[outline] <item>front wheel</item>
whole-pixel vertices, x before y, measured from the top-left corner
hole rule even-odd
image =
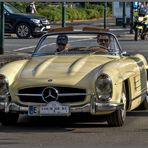
[[[31,35],[31,30],[29,26],[30,25],[28,25],[25,23],[20,23],[22,24],[18,24],[16,28],[16,34],[18,38],[29,38]]]
[[[13,125],[17,123],[19,116],[19,114],[17,113],[2,113],[4,112],[0,113],[0,121],[2,124],[3,125]]]
[[[148,33],[144,33],[142,37],[143,40],[148,40]]]
[[[124,91],[122,94],[122,101],[123,105],[124,105],[122,109],[119,109],[107,116],[107,121],[109,126],[116,127],[122,126],[124,124],[126,117],[126,107],[127,101],[126,96]]]

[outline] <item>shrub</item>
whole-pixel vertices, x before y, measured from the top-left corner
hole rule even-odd
[[[97,18],[99,17],[99,12],[97,10],[93,9],[86,9],[87,17],[88,19]]]
[[[78,8],[79,15],[78,13],[79,20],[80,19],[84,19],[82,20],[87,19],[87,14],[85,10],[85,9],[82,8]]]
[[[103,17],[104,13],[104,5],[103,7],[102,3],[98,4],[92,4],[86,3],[85,7],[78,6],[76,7],[72,7],[72,8],[67,6],[66,9],[66,20],[70,20],[70,21],[82,19],[89,19]],[[38,15],[46,16],[50,21],[60,21],[62,18],[62,9],[61,4],[55,6],[48,2],[48,3],[39,2],[35,4],[38,12]],[[22,12],[26,12],[26,8],[29,3],[21,2],[11,2],[11,4]],[[111,8],[109,7],[107,7],[107,16],[111,16]]]

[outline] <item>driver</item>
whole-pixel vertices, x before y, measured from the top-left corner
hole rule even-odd
[[[102,34],[98,34],[97,37],[97,42],[100,46],[104,47],[104,50],[106,47],[106,50],[109,49],[111,41],[110,37],[108,36],[110,35]]]
[[[63,52],[68,50],[68,39],[67,35],[63,34],[59,34],[61,35],[58,35],[56,42],[57,46],[56,52],[59,53]]]

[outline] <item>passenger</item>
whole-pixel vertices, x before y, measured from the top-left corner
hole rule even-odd
[[[56,42],[57,46],[56,52],[58,53],[59,52],[67,51],[68,49],[68,39],[67,35],[63,34],[59,34],[61,35],[58,35]]]

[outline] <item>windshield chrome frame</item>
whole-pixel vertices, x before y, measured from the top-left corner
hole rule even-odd
[[[48,36],[56,35],[63,34],[68,34],[66,35],[71,34],[90,34],[88,35],[95,34],[93,35],[97,34],[95,35],[100,34],[105,35],[105,34],[113,37],[115,40],[119,49],[119,52],[118,53],[116,52],[113,54],[121,54],[123,51],[119,42],[117,38],[113,33],[107,32],[103,32],[89,31],[63,31],[65,32],[60,32],[48,33],[44,34],[39,41],[33,53],[32,52],[32,57],[37,55],[37,53],[36,55],[37,51],[39,48],[41,44],[46,38]]]

